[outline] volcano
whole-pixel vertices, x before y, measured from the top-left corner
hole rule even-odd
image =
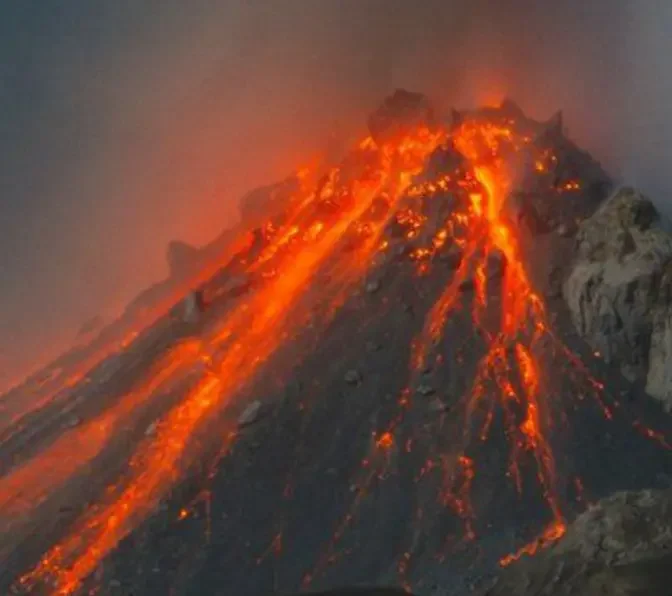
[[[665,333],[668,255],[656,208],[632,189],[617,189],[599,164],[570,140],[560,112],[543,123],[528,118],[514,102],[452,114],[444,123],[424,95],[397,90],[368,118],[370,135],[357,142],[340,163],[319,171],[304,167],[281,183],[250,193],[243,223],[204,249],[171,248],[179,275],[143,297],[150,302],[84,347],[3,398],[11,417],[2,428],[0,582],[3,593],[68,594],[284,594],[353,586],[387,586],[418,594],[463,594],[487,590],[500,574],[512,593],[528,593],[516,571],[576,541],[584,509],[617,491],[649,490],[641,508],[670,484],[672,422],[664,410]],[[628,355],[636,348],[638,369],[624,376]],[[601,297],[617,296],[607,313]],[[606,275],[636,268],[638,275]]]

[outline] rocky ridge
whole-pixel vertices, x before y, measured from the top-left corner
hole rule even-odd
[[[615,364],[630,381],[642,381],[651,395],[664,402],[668,409],[672,407],[672,297],[670,290],[670,275],[672,271],[672,238],[664,228],[662,219],[651,200],[632,188],[623,187],[611,196],[596,213],[581,223],[576,236],[575,257],[564,286],[564,295],[577,330],[606,362]]]
[[[522,561],[503,572],[495,587],[485,592],[485,596],[591,596],[602,594],[613,596],[668,596],[672,591],[672,489],[655,491],[620,492],[598,502],[577,518],[559,542],[533,558]]]

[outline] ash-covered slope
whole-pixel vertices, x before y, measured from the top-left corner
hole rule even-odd
[[[65,593],[98,588],[101,594],[228,594],[251,596],[355,585],[407,586],[418,594],[464,594],[487,588],[502,566],[562,536],[568,524],[587,504],[619,490],[664,487],[672,477],[672,463],[666,443],[672,424],[657,404],[608,365],[577,335],[560,291],[572,272],[577,229],[596,212],[610,191],[609,179],[596,162],[565,138],[560,115],[542,124],[529,119],[513,104],[454,115],[450,127],[441,127],[423,96],[398,91],[373,117],[374,129],[336,169],[300,179],[299,190],[282,199],[269,195],[273,216],[248,234],[223,268],[198,287],[209,307],[195,325],[167,319],[129,348],[114,374],[99,382],[101,371],[90,373],[88,388],[75,393],[82,437],[87,423],[107,414],[111,428],[120,428],[86,464],[63,479],[25,525],[13,525],[15,544],[0,543],[0,584],[39,594],[50,584]],[[7,479],[58,443],[55,436],[36,446],[33,434],[14,436],[9,443],[21,463],[4,469]],[[130,398],[134,396],[132,413],[115,414]]]

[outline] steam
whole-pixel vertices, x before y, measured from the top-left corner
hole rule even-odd
[[[20,2],[4,8],[0,26],[0,201],[0,270],[3,282],[0,291],[0,384],[70,344],[78,325],[94,315],[117,312],[141,289],[166,275],[165,247],[174,237],[202,245],[237,220],[237,199],[249,188],[275,180],[361,131],[367,113],[396,86],[427,92],[442,110],[512,97],[530,114],[543,119],[563,107],[571,136],[591,151],[616,175],[630,178],[664,202],[672,131],[667,114],[671,84],[665,64],[672,10],[663,0],[572,0],[550,3],[533,0],[325,0],[318,2],[275,2],[230,0],[225,3],[167,0],[100,2],[74,0],[51,9],[42,3]]]

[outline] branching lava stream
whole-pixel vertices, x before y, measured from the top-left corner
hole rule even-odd
[[[495,417],[503,420],[509,448],[507,474],[520,494],[525,486],[525,471],[533,467],[541,495],[551,518],[538,539],[500,560],[503,566],[563,536],[566,526],[557,486],[556,463],[550,440],[553,409],[546,392],[548,364],[541,356],[549,342],[598,396],[602,387],[552,332],[541,295],[536,292],[527,271],[519,231],[508,202],[516,185],[514,157],[523,151],[532,154],[535,172],[542,177],[554,157],[549,150],[536,148],[528,131],[518,129],[513,118],[466,119],[450,131],[418,126],[391,141],[376,143],[370,136],[359,142],[342,164],[329,170],[314,186],[301,188],[288,202],[282,217],[269,219],[259,230],[264,246],[255,248],[252,243],[236,254],[246,274],[257,280],[254,291],[204,328],[199,339],[169,353],[141,384],[115,407],[63,439],[0,483],[0,502],[15,503],[28,483],[35,494],[44,495],[48,487],[38,478],[41,467],[93,429],[101,430],[80,460],[88,462],[106,444],[114,424],[126,419],[139,402],[152,402],[160,385],[186,378],[199,364],[207,367],[176,406],[161,414],[154,434],[141,440],[123,475],[18,582],[23,590],[46,587],[61,596],[76,592],[110,552],[151,514],[200,455],[209,423],[224,421],[229,425],[218,429],[226,448],[237,438],[232,416],[237,395],[263,370],[263,365],[299,332],[317,319],[322,324],[335,314],[356,285],[382,262],[388,265],[401,255],[413,261],[419,277],[430,273],[440,252],[456,262],[412,345],[408,387],[398,401],[398,417],[372,433],[371,451],[363,461],[359,493],[312,572],[306,575],[306,585],[326,565],[372,483],[384,477],[383,470],[404,450],[410,452],[414,437],[404,435],[404,418],[411,409],[411,390],[424,369],[437,358],[436,349],[452,313],[461,305],[468,284],[474,334],[485,343],[469,387],[452,416],[460,419],[461,434],[451,455],[442,454],[417,473],[419,481],[430,470],[439,470],[444,479],[440,502],[464,521],[466,539],[476,538],[470,492],[480,464],[470,451],[472,443],[489,439]],[[438,150],[448,154],[454,165],[433,181],[421,181],[428,161]],[[418,199],[431,207],[432,199],[450,194],[453,210],[432,218],[414,208]],[[667,446],[662,436],[640,424],[639,432]],[[412,556],[406,552],[398,568],[406,574]],[[559,192],[577,192],[580,182],[570,181]],[[76,467],[69,464],[58,477],[59,486]],[[399,243],[415,241],[411,251]],[[392,255],[390,245],[396,242],[399,250]],[[612,412],[599,400],[606,417]],[[493,288],[501,293],[494,301]]]

